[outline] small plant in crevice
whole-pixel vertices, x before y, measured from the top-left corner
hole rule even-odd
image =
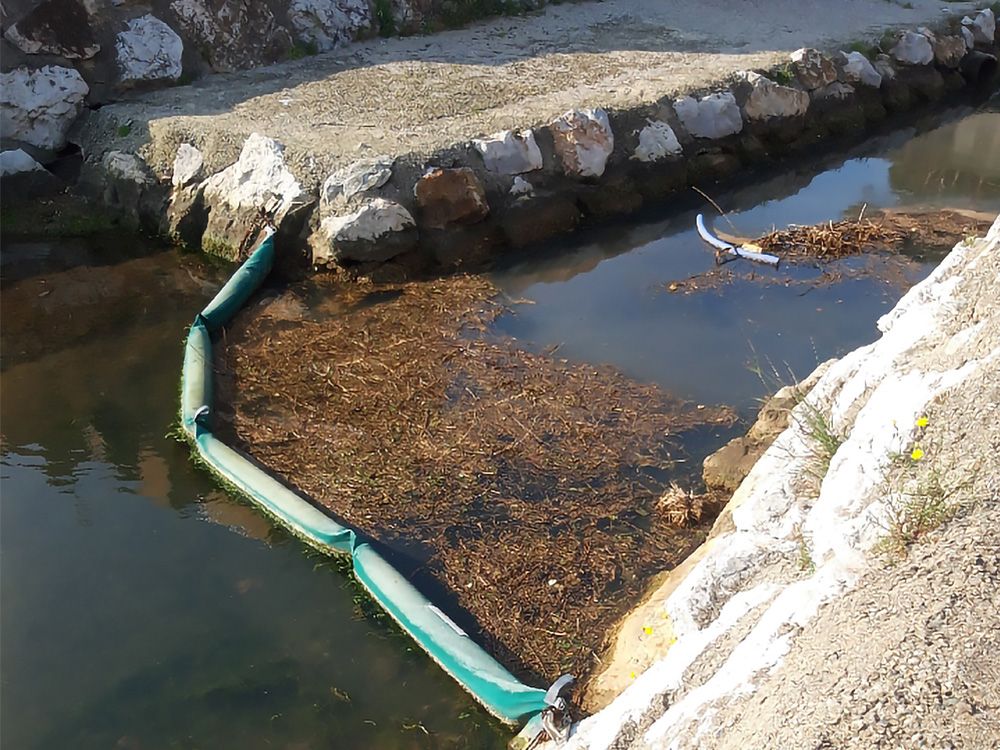
[[[877,45],[877,49],[882,52],[887,53],[894,47],[899,37],[898,31],[893,29],[887,29],[881,36]]]
[[[891,558],[905,558],[909,546],[939,527],[957,512],[959,505],[952,500],[957,487],[947,488],[939,472],[932,470],[927,476],[917,480],[897,492],[889,494],[886,501],[887,508],[884,523],[885,535],[876,546],[877,551]]]
[[[304,42],[297,42],[288,50],[287,59],[292,60],[299,60],[311,56],[315,56],[319,51],[318,47],[314,41],[306,41]]]
[[[875,547],[876,551],[891,560],[905,557],[910,546],[939,527],[956,514],[960,507],[956,496],[969,482],[949,483],[938,468],[924,468],[932,451],[926,445],[926,431],[930,420],[924,415],[915,421],[916,431],[910,450],[890,454],[889,459],[892,468],[886,481],[886,511],[882,524],[885,534]]]
[[[799,570],[811,576],[816,570],[816,566],[807,542],[801,530],[801,526],[797,526],[793,533],[793,538],[797,544],[797,565]]]
[[[777,83],[781,85],[789,85],[795,81],[795,76],[792,67],[789,63],[786,63],[773,69],[771,77]]]
[[[375,16],[378,23],[379,35],[383,37],[389,37],[395,35],[397,31],[394,17],[392,11],[392,7],[391,0],[375,0],[374,4],[375,12]]]
[[[863,40],[855,40],[847,46],[848,51],[859,52],[869,59],[875,58],[877,52],[877,48],[871,41]]]
[[[828,472],[831,460],[846,438],[833,427],[829,418],[814,403],[804,399],[800,404],[797,411],[793,411],[791,417],[802,431],[806,438],[810,448],[809,461],[805,473],[819,486]]]

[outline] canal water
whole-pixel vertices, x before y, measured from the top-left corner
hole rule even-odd
[[[703,403],[730,403],[748,419],[759,406],[759,399],[787,383],[806,377],[819,363],[869,342],[878,335],[874,324],[912,284],[924,277],[942,256],[913,247],[908,257],[890,259],[856,258],[821,268],[784,266],[776,271],[741,260],[724,266],[736,279],[709,289],[668,291],[670,284],[715,269],[713,251],[698,239],[694,220],[699,211],[715,229],[754,238],[776,228],[850,218],[884,207],[956,207],[995,214],[1000,210],[1000,102],[996,99],[977,109],[951,113],[945,121],[922,133],[910,128],[869,142],[850,158],[839,157],[817,173],[816,164],[794,169],[740,190],[711,196],[728,215],[723,219],[709,202],[690,196],[701,205],[658,219],[607,226],[530,259],[519,261],[494,274],[496,282],[512,299],[528,301],[500,323],[505,332],[541,348],[558,347],[559,355],[572,360],[610,362],[635,379],[656,382],[677,395]]]
[[[130,237],[120,253],[121,236],[104,241],[4,242],[4,258],[0,566],[2,572],[1,747],[20,750],[213,748],[503,748],[505,733],[460,688],[406,639],[362,616],[347,577],[247,507],[227,497],[189,461],[188,447],[166,436],[174,418],[185,327],[226,276],[226,271]]]
[[[227,270],[137,239],[115,237],[51,241],[3,237],[2,494],[0,501],[1,626],[0,743],[4,748],[125,748],[500,748],[507,737],[449,678],[402,637],[365,617],[344,574],[222,492],[190,462],[187,448],[166,436],[174,420],[184,328],[225,277]],[[504,330],[536,348],[557,346],[565,358],[612,363],[631,375],[697,401],[734,404],[748,417],[756,400],[783,378],[806,375],[817,363],[875,338],[874,321],[937,260],[917,251],[903,264],[870,267],[860,258],[843,279],[819,284],[817,269],[788,269],[766,280],[740,278],[710,290],[670,293],[669,282],[712,269],[712,256],[694,237],[692,211],[597,230],[494,274],[509,296],[529,301],[499,323]],[[957,115],[923,133],[897,132],[845,160],[788,174],[715,197],[740,233],[856,215],[865,203],[871,208],[917,203],[996,211],[1000,203],[1000,110],[991,106]]]

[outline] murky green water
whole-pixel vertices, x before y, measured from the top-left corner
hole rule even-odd
[[[3,438],[0,567],[2,574],[2,745],[5,749],[316,748],[502,748],[505,734],[444,673],[400,636],[359,616],[347,579],[248,508],[226,497],[190,463],[186,447],[164,437],[174,419],[184,329],[225,273],[165,250],[128,261],[93,252],[94,243],[62,242],[4,245],[2,425]],[[88,264],[62,270],[48,269],[73,262]]]
[[[3,245],[2,517],[0,521],[2,586],[2,742],[3,748],[501,748],[506,736],[455,684],[404,639],[360,615],[345,577],[246,507],[229,499],[190,464],[187,449],[164,436],[174,419],[184,328],[226,272],[163,249],[130,247],[107,253],[122,237],[105,241],[11,242]],[[567,243],[559,254],[520,263],[496,275],[508,293],[532,300],[502,326],[535,347],[559,344],[564,357],[613,363],[630,374],[700,401],[734,403],[746,412],[772,384],[753,371],[759,367],[804,375],[818,362],[874,338],[874,320],[931,267],[928,259],[914,258],[901,274],[861,274],[830,285],[737,283],[689,295],[667,293],[663,284],[711,268],[712,257],[694,237],[692,213],[610,227]],[[918,135],[900,133],[829,169],[787,175],[741,191],[716,196],[748,236],[776,225],[849,216],[861,207],[926,202],[996,210],[1000,204],[1000,114],[994,108]],[[817,273],[807,269],[792,273],[800,282]]]

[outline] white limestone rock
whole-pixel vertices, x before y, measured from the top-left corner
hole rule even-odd
[[[0,177],[9,177],[22,174],[34,172],[46,172],[43,166],[22,149],[13,149],[0,152]]]
[[[280,230],[286,219],[298,208],[306,204],[305,191],[286,163],[282,145],[273,139],[254,133],[247,138],[237,161],[225,169],[211,176],[201,184],[204,205],[208,210],[208,218],[201,244],[206,251],[232,259],[239,259],[250,247],[261,226],[262,214],[268,216]],[[183,217],[177,217],[177,224],[181,223]]]
[[[798,81],[806,90],[813,90],[829,84],[836,80],[837,76],[836,68],[832,60],[814,48],[800,48],[791,54],[792,67]]]
[[[543,165],[542,156],[531,129],[516,131],[509,130],[500,132],[483,139],[473,139],[473,145],[482,157],[486,168],[493,172],[509,175],[521,174],[541,169]]]
[[[631,158],[643,162],[653,162],[667,157],[681,155],[682,147],[672,127],[666,122],[659,120],[647,120],[648,124],[639,132],[639,142]]]
[[[996,32],[996,21],[995,16],[992,10],[988,8],[981,11],[973,18],[967,16],[962,19],[963,28],[969,29],[973,38],[973,43],[978,44],[993,45]]]
[[[330,207],[339,197],[346,201],[361,193],[376,189],[382,186],[391,178],[394,158],[386,156],[377,156],[356,161],[332,173],[324,182],[320,191],[321,207]]]
[[[5,186],[5,200],[10,201],[14,195],[16,200],[30,199],[38,195],[59,191],[63,186],[60,180],[47,170],[29,154],[21,149],[12,149],[0,152],[0,176]]]
[[[391,16],[394,24],[397,30],[404,30],[408,29],[422,18],[418,10],[407,0],[391,0],[390,4]]]
[[[511,187],[509,191],[510,195],[517,197],[529,197],[534,194],[534,186],[529,182],[520,176],[515,176]]]
[[[78,0],[36,0],[27,12],[19,15],[17,22],[7,27],[3,36],[25,54],[32,55],[40,54],[56,56],[71,60],[93,58],[101,49],[90,23],[88,9]]]
[[[975,38],[973,33],[968,26],[964,25],[961,28],[961,33],[962,37],[965,42],[968,49],[974,48],[975,44]]]
[[[688,96],[675,100],[673,104],[676,113],[681,123],[691,136],[716,140],[742,131],[743,125],[740,109],[733,94],[729,92],[711,94],[698,99]]]
[[[126,30],[118,34],[116,44],[117,61],[122,83],[129,84],[158,81],[176,81],[181,77],[183,45],[181,38],[165,23],[151,14],[129,20]]]
[[[237,162],[205,180],[205,197],[208,202],[224,206],[237,211],[262,209],[280,217],[304,194],[299,182],[285,164],[284,147],[274,139],[253,132],[245,142]]]
[[[170,10],[184,32],[185,39],[197,47],[215,71],[229,71],[248,68],[274,61],[276,54],[291,47],[293,42],[290,31],[276,19],[269,6],[277,3],[251,2],[244,0],[171,0]]]
[[[106,173],[113,179],[134,184],[140,186],[152,184],[156,181],[145,162],[139,157],[134,154],[118,151],[111,151],[106,153],[102,159],[102,166]]]
[[[913,445],[916,421],[939,396],[995,371],[998,355],[995,341],[973,309],[982,307],[982,296],[997,294],[995,263],[1000,246],[1000,218],[984,240],[959,244],[927,278],[913,287],[878,324],[882,337],[829,364],[807,397],[793,411],[788,425],[753,468],[730,500],[731,531],[720,533],[690,558],[686,575],[672,582],[649,622],[658,629],[669,629],[673,643],[608,706],[577,724],[564,750],[608,750],[621,747],[665,748],[698,747],[706,737],[716,738],[759,701],[755,691],[780,666],[798,634],[806,630],[823,605],[835,600],[883,565],[872,549],[885,534],[891,497],[887,489],[898,472],[896,457]],[[819,410],[844,440],[835,451],[815,494],[806,499],[801,488],[815,455],[806,415]],[[804,550],[811,563],[807,572],[782,574]],[[690,666],[700,659],[700,667],[692,683]]]
[[[319,234],[322,241],[313,243],[313,264],[318,266],[331,265],[343,260],[360,261],[383,261],[388,260],[413,246],[416,241],[415,221],[409,211],[398,203],[382,198],[374,198],[367,201],[357,210],[349,214],[329,216],[321,220]]]
[[[877,88],[881,86],[882,76],[863,53],[856,51],[839,53],[837,60],[846,83],[857,84]]]
[[[288,8],[289,19],[299,38],[314,45],[318,51],[326,51],[352,40],[362,33],[372,28],[373,22],[372,8],[366,0],[292,0]]]
[[[49,151],[57,151],[66,145],[67,132],[80,111],[89,88],[77,70],[58,66],[47,66],[33,71],[21,67],[0,75],[0,137]]]
[[[603,109],[586,109],[568,111],[548,125],[553,136],[555,150],[561,160],[565,173],[570,176],[579,177],[599,177],[603,173],[614,146],[614,137],[607,114]]]
[[[929,39],[923,34],[912,31],[907,31],[902,33],[897,42],[890,52],[893,59],[901,63],[909,65],[927,65],[934,61],[933,48]]]
[[[743,111],[748,121],[764,121],[776,118],[793,117],[804,114],[808,109],[810,98],[808,92],[778,84],[759,73],[743,71],[739,75],[749,86],[749,92],[743,107]]]
[[[155,176],[144,160],[135,154],[121,151],[111,151],[104,154],[97,168],[90,163],[85,163],[82,178],[100,190],[102,203],[113,208],[119,220],[134,227],[142,226],[157,227],[162,214],[166,192],[161,189]]]
[[[204,161],[202,152],[191,144],[182,143],[178,148],[174,161],[171,181],[174,188],[182,188],[200,180],[203,176]]]

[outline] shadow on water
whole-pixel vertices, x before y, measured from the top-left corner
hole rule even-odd
[[[716,214],[705,202],[665,217],[648,214],[638,222],[601,228],[495,272],[494,279],[510,297],[527,301],[499,323],[503,331],[539,348],[559,346],[560,355],[575,360],[612,363],[634,378],[657,383],[680,396],[706,403],[729,403],[750,417],[759,398],[793,378],[803,378],[820,362],[871,341],[877,334],[874,323],[912,284],[926,275],[941,254],[916,248],[895,259],[853,258],[826,267],[783,267],[777,271],[747,264],[729,264],[740,275],[729,284],[685,295],[667,292],[669,282],[711,270],[715,259],[694,231],[695,213]],[[857,148],[846,160],[840,156],[711,197],[731,212],[728,220],[712,218],[718,228],[750,237],[793,223],[808,224],[856,216],[864,210],[905,205],[951,206],[995,213],[1000,205],[1000,101],[995,99],[977,111],[962,110],[945,115],[917,134],[911,129],[890,134]]]
[[[54,748],[279,747],[502,748],[505,735],[442,671],[401,636],[364,618],[344,575],[222,492],[190,463],[187,448],[165,437],[174,418],[184,328],[226,273],[152,246],[135,259],[66,268],[58,254],[101,251],[58,240],[38,251],[58,259],[49,270],[5,285],[2,298],[4,327],[2,502],[2,745],[6,748]],[[28,257],[41,243],[20,246],[5,239],[4,252]]]

